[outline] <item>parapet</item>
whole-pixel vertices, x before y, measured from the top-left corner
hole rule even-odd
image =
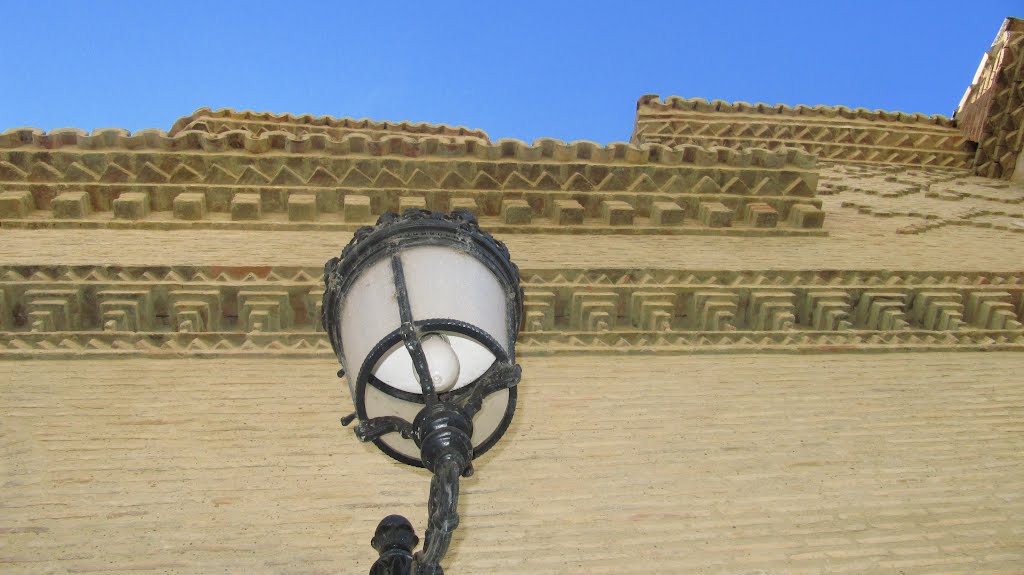
[[[824,161],[967,169],[973,165],[973,150],[950,118],[937,115],[912,114],[836,106],[790,106],[688,99],[672,96],[662,101],[658,95],[645,95],[638,99],[636,121],[631,141],[635,143],[690,144],[727,147],[732,149],[789,147],[802,150]]]
[[[224,108],[213,110],[209,108],[202,108],[175,121],[168,133],[172,136],[185,131],[198,131],[216,134],[232,131],[241,130],[257,135],[267,132],[287,132],[299,136],[310,134],[324,134],[337,138],[350,133],[360,133],[378,137],[394,134],[417,136],[438,136],[458,138],[472,138],[489,142],[489,137],[484,130],[441,124],[376,121],[368,119],[339,118],[328,116],[277,114],[266,112],[240,111]]]

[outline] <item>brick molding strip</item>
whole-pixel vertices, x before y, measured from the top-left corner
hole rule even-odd
[[[525,306],[521,339],[524,353],[613,350],[674,353],[722,351],[864,351],[942,349],[973,350],[1019,348],[1024,342],[1024,272],[959,274],[916,272],[831,271],[807,272],[731,272],[660,270],[544,270],[522,269]],[[323,352],[319,323],[322,290],[321,269],[296,267],[148,267],[80,266],[66,267],[0,266],[0,357],[96,355],[268,353],[275,349],[290,355]]]

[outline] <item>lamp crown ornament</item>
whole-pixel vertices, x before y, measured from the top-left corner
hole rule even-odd
[[[400,462],[428,469],[433,474],[428,505],[429,521],[422,551],[411,553],[418,540],[407,519],[391,515],[381,522],[371,545],[381,553],[370,574],[416,573],[420,575],[444,573],[439,565],[458,523],[457,507],[459,478],[473,475],[473,459],[490,449],[505,433],[514,414],[521,369],[515,362],[515,345],[523,314],[523,296],[518,269],[504,244],[480,228],[472,212],[461,210],[445,213],[411,208],[401,214],[383,213],[375,225],[359,228],[339,256],[326,263],[322,322],[342,368],[338,375],[347,374],[355,412],[341,419],[345,426],[358,419],[354,430],[359,441],[372,442],[382,451]]]

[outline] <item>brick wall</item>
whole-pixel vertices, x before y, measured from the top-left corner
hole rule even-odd
[[[453,573],[705,573],[709,574],[928,573],[1019,573],[1024,565],[1024,384],[1024,354],[905,353],[819,356],[777,355],[533,358],[525,359],[518,415],[505,439],[478,463],[476,476],[463,482],[462,523],[445,567]],[[367,570],[375,554],[367,544],[377,521],[386,513],[406,513],[423,533],[428,477],[359,443],[336,419],[349,410],[331,360],[162,360],[5,362],[0,381],[1,572],[7,573],[359,573]]]

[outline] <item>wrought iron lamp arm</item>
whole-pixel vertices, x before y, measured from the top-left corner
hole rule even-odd
[[[460,520],[457,510],[459,491],[459,479],[462,474],[461,464],[455,460],[449,460],[439,466],[432,478],[428,508],[428,525],[424,540],[424,548],[415,554],[416,568],[416,575],[442,575],[443,571],[439,564],[446,553]]]
[[[370,571],[371,575],[444,575],[440,563],[447,551],[460,520],[457,509],[461,476],[469,477],[473,474],[472,457],[472,418],[481,408],[484,397],[496,391],[515,387],[521,378],[521,367],[513,363],[495,362],[469,394],[455,394],[447,401],[435,402],[423,409],[412,424],[397,417],[378,417],[361,422],[355,432],[361,441],[371,441],[386,433],[399,432],[403,437],[414,438],[420,448],[424,466],[433,471],[428,504],[428,520],[423,549],[413,554],[412,550],[418,541],[411,524],[400,516],[388,516],[379,525],[372,545],[382,554]]]

